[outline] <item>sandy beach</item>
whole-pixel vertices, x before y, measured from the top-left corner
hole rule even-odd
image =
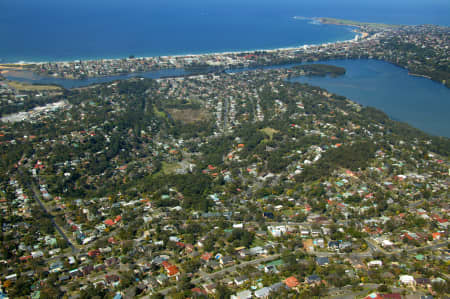
[[[235,51],[213,52],[209,52],[193,54],[185,53],[187,54],[152,56],[146,56],[136,57],[133,59],[152,59],[160,57],[161,58],[190,58],[188,57],[196,58],[204,56],[232,55],[249,54],[259,51],[263,51],[269,53],[275,53],[281,51],[293,51],[312,47],[327,46],[334,44],[353,42],[357,41],[357,35],[362,39],[368,37],[368,33],[359,31],[359,25],[346,25],[352,27],[356,27],[355,31],[355,37],[351,39],[319,44],[307,44],[277,48],[269,49],[256,49]],[[0,65],[0,72],[3,69],[9,69],[22,70],[22,68],[17,65],[39,65],[49,63],[68,64],[73,63],[78,60],[72,60],[66,61],[45,61],[29,62],[21,61],[14,63]],[[87,59],[82,61],[89,62],[97,61],[101,60],[108,61],[120,60],[129,58],[124,57],[120,58],[109,58]],[[324,24],[330,24],[322,21],[327,18],[304,18],[307,19],[313,19]],[[332,25],[343,25],[345,24],[333,23]],[[299,20],[302,17],[292,17]]]

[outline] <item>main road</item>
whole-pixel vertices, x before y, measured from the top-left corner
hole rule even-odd
[[[78,254],[80,250],[76,247],[75,242],[71,241],[69,237],[65,234],[64,230],[55,222],[54,217],[48,210],[45,205],[42,201],[41,199],[41,195],[35,183],[33,182],[24,182],[23,184],[30,190],[32,191],[32,197],[34,198],[46,215],[48,215],[53,225],[58,232],[61,236],[68,244],[74,254]],[[20,168],[19,172],[22,176],[22,171]]]

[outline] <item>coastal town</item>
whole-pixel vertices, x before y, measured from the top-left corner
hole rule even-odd
[[[57,78],[76,79],[111,76],[123,74],[136,74],[165,69],[184,69],[189,72],[216,72],[222,70],[244,68],[251,68],[276,65],[328,60],[333,59],[360,59],[365,58],[383,60],[405,68],[412,74],[426,77],[450,87],[449,54],[449,27],[430,25],[411,26],[387,25],[354,22],[341,24],[339,20],[323,18],[319,18],[317,22],[350,26],[354,28],[357,33],[353,40],[315,45],[306,45],[294,48],[242,52],[190,55],[150,57],[132,57],[120,59],[81,60],[68,62],[52,62],[27,65],[25,68],[38,74]]]
[[[448,138],[430,136],[405,124],[391,120],[383,113],[317,87],[291,82],[290,78],[309,75],[343,75],[346,69],[321,64],[268,69],[246,70],[234,73],[217,72],[156,79],[134,78],[67,90],[53,86],[21,85],[3,78],[0,82],[0,100],[8,114],[2,115],[0,130],[0,190],[1,226],[0,277],[2,298],[222,298],[445,298],[449,293],[449,247],[448,242],[450,143]],[[247,67],[284,62],[312,61],[343,57],[364,57],[391,60],[397,57],[388,46],[395,42],[392,29],[380,32],[365,28],[369,35],[362,40],[293,50],[264,51],[252,54],[230,54],[45,64],[40,66],[42,72],[65,77],[96,76],[187,66]],[[418,35],[412,35],[407,27],[395,32],[403,35],[402,41],[437,47],[428,58],[435,70],[448,48],[437,46],[448,41],[448,34],[441,27],[426,26],[416,28]],[[412,68],[421,63],[416,54],[407,50],[408,61],[394,61]]]

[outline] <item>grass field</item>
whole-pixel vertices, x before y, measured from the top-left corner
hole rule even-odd
[[[274,134],[279,132],[279,131],[269,127],[267,127],[260,130],[260,131],[264,133],[268,136],[269,136],[270,140],[272,140]]]
[[[62,88],[58,86],[50,85],[35,85],[14,81],[8,81],[7,84],[12,88],[22,91],[57,91],[62,90]]]
[[[162,118],[166,118],[166,115],[164,111],[160,111],[156,106],[157,105],[153,105],[153,109],[156,115],[157,115]]]
[[[21,69],[28,68],[34,66],[33,64],[11,64],[5,63],[7,64],[0,64],[0,69]]]
[[[206,111],[202,109],[167,109],[168,113],[169,112],[173,119],[186,123],[194,123],[200,121],[205,120],[209,117]]]
[[[176,169],[179,168],[179,163],[172,163],[162,162],[162,168],[161,172],[165,175],[167,175],[175,173]]]

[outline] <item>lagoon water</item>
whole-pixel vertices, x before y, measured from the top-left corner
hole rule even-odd
[[[440,84],[425,78],[408,75],[406,70],[383,61],[363,59],[365,60],[337,60],[325,61],[320,63],[337,65],[346,68],[346,74],[337,78],[327,77],[298,77],[291,80],[318,86],[337,94],[346,96],[352,100],[365,106],[373,106],[387,113],[391,118],[408,123],[413,126],[431,134],[450,137],[450,118],[448,114],[450,110],[450,89]],[[86,80],[74,80],[46,77],[32,74],[27,72],[25,77],[23,72],[11,73],[5,76],[9,79],[30,83],[49,84],[57,84],[68,88],[79,87],[97,83],[109,82],[114,80],[125,79],[135,76],[150,78],[157,78],[169,76],[176,76],[188,74],[182,69],[169,69],[143,73],[97,78],[90,78]],[[294,65],[270,66],[265,68],[291,67]],[[226,72],[241,72],[249,69],[235,69]]]
[[[9,80],[17,81],[32,84],[57,85],[61,86],[67,89],[82,87],[90,85],[111,82],[117,80],[123,80],[135,77],[140,77],[154,79],[168,77],[182,76],[188,74],[184,69],[161,69],[163,70],[158,70],[141,73],[135,73],[102,77],[96,77],[85,79],[70,79],[58,78],[40,75],[27,71],[9,71],[2,75]]]
[[[385,112],[393,119],[406,122],[413,126],[431,134],[450,137],[450,89],[443,85],[425,78],[408,75],[406,70],[386,62],[374,60],[333,60],[325,63],[343,67],[347,70],[346,74],[337,78],[325,77],[301,77],[292,80],[319,86],[339,95],[343,95],[360,104],[377,108]]]

